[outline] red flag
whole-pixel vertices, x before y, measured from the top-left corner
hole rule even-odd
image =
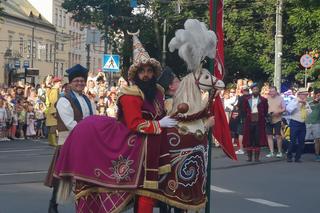
[[[216,56],[214,64],[214,74],[218,79],[222,79],[224,74],[224,42],[223,23],[223,0],[218,0],[217,5],[217,15],[215,20],[216,26],[215,32],[217,36],[217,49]],[[209,11],[210,15],[210,29],[213,29],[213,16],[213,0],[210,0],[210,7]]]
[[[223,150],[229,158],[234,159],[232,160],[237,160],[237,156],[236,156],[232,142],[229,126],[222,103],[220,96],[218,95],[215,99],[214,103],[212,107],[212,111],[214,112],[215,120],[215,124],[212,129],[213,134],[215,138],[219,143]]]

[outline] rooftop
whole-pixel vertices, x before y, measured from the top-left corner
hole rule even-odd
[[[51,28],[55,28],[54,25],[53,25],[42,16],[37,9],[33,7],[31,3],[27,0],[1,0],[1,5],[4,9],[5,16],[9,16],[27,21],[28,22],[36,23],[36,24]]]

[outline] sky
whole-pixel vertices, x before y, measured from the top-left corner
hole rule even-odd
[[[52,23],[52,4],[53,0],[28,0],[41,14],[43,16],[51,23]]]

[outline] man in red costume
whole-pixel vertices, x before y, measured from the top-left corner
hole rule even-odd
[[[260,89],[255,82],[251,87],[253,93],[244,100],[243,105],[245,116],[244,127],[244,131],[243,146],[247,149],[248,161],[252,161],[253,154],[254,152],[254,156],[255,162],[259,162],[260,148],[262,146],[267,146],[267,138],[265,129],[266,127],[266,118],[268,111],[268,104],[267,99],[260,95]]]
[[[162,88],[155,83],[161,72],[161,67],[159,62],[154,59],[149,57],[148,53],[144,50],[136,35],[133,35],[134,49],[134,63],[128,70],[129,78],[133,84],[132,85],[121,89],[118,99],[119,111],[118,119],[126,124],[130,130],[146,135],[146,150],[144,164],[144,177],[140,179],[144,181],[140,185],[141,188],[157,190],[158,186],[159,175],[170,172],[171,167],[170,164],[169,154],[166,149],[167,138],[165,129],[163,128],[176,126],[177,122],[173,119],[165,115],[164,106],[164,93]],[[141,213],[149,213],[153,212],[154,200],[146,196],[139,196],[135,208],[136,212]]]

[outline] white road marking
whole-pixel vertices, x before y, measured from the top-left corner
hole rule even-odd
[[[213,185],[212,184],[210,188],[213,192],[214,191],[222,193],[235,193],[235,192],[230,190],[219,187]]]
[[[40,148],[38,149],[24,149],[18,150],[20,149],[14,150],[4,150],[0,151],[0,153],[5,153],[20,152],[27,152],[34,151],[45,150],[47,149]]]
[[[266,205],[272,207],[286,207],[286,208],[290,206],[283,204],[270,201],[262,199],[254,198],[244,198],[247,200],[261,204]]]
[[[46,171],[35,171],[33,172],[20,172],[10,173],[6,173],[0,174],[0,176],[5,176],[20,175],[24,175],[39,174],[45,174],[48,172]]]

